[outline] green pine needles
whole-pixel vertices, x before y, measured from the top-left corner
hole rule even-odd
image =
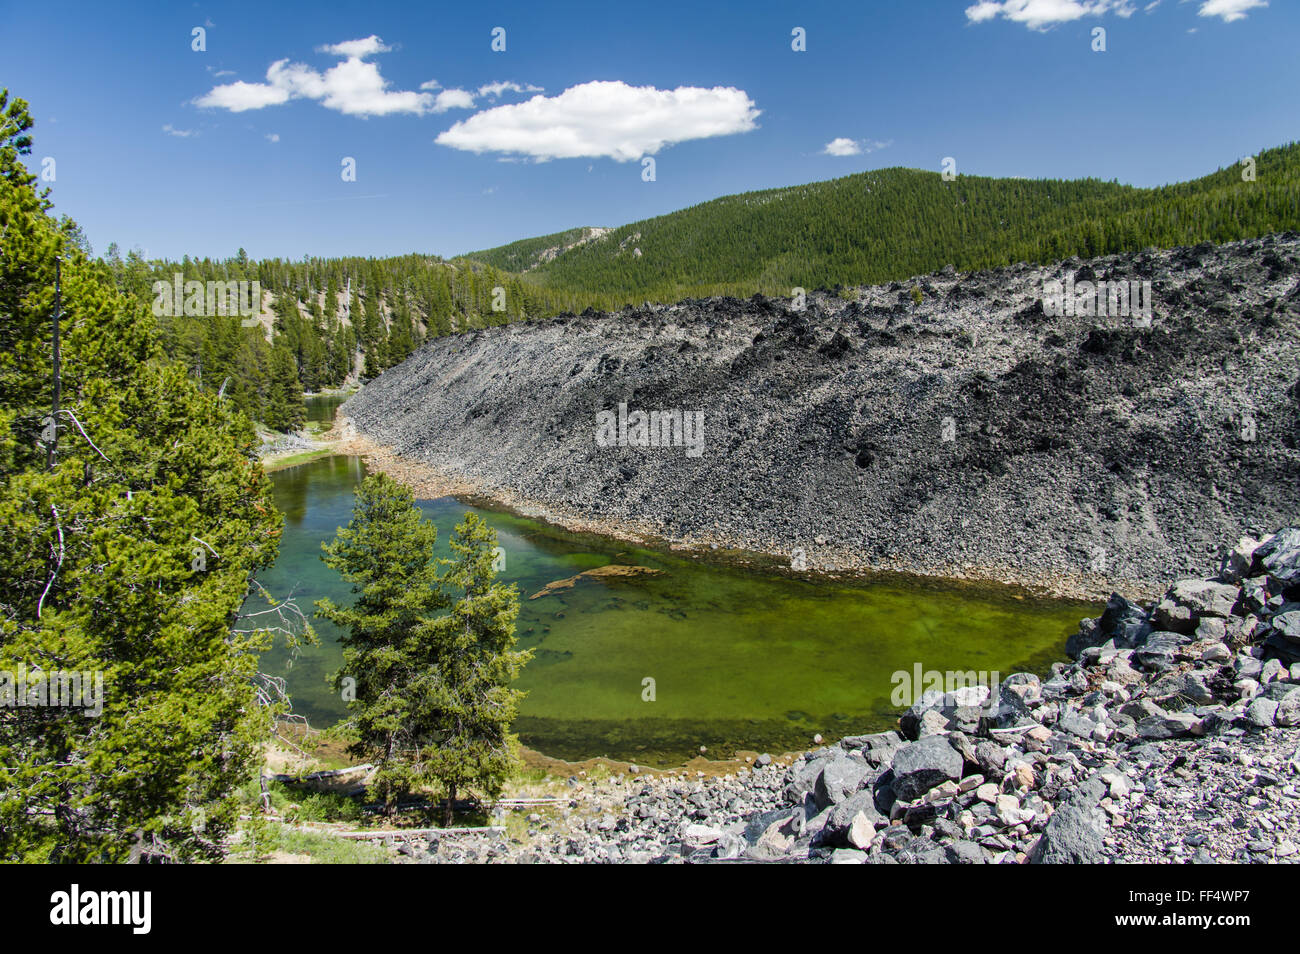
[[[324,549],[323,560],[351,583],[357,600],[350,606],[340,606],[327,599],[317,601],[318,614],[344,629],[344,662],[336,678],[336,688],[354,691],[350,707],[358,739],[350,751],[377,764],[373,790],[392,811],[399,798],[423,786],[436,785],[445,799],[445,823],[451,825],[453,804],[458,795],[472,793],[494,798],[517,764],[516,743],[509,730],[523,693],[509,687],[532,652],[514,651],[518,588],[495,580],[496,531],[471,513],[453,531],[451,560],[434,558],[437,531],[415,504],[411,491],[381,473],[366,478],[358,493],[352,519]]]
[[[195,385],[184,369],[165,359],[149,309],[116,289],[106,269],[76,247],[74,228],[54,220],[20,158],[30,153],[28,104],[0,93],[0,548],[0,861],[113,862],[135,859],[180,861],[221,859],[239,822],[241,788],[257,776],[275,712],[257,666],[268,635],[239,615],[255,573],[276,558],[281,522],[256,455],[254,430],[246,418]],[[52,326],[56,265],[61,258],[60,406],[52,413]]]

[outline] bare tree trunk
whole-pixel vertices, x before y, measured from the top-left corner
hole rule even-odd
[[[449,787],[444,813],[444,827],[452,828],[453,820],[453,803],[455,799],[457,790],[457,786],[453,783]]]

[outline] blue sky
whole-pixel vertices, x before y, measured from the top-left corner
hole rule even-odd
[[[802,183],[890,165],[936,169],[950,155],[961,173],[1039,177],[1096,177],[1149,186],[1200,175],[1266,147],[1300,138],[1300,4],[1283,0],[920,0],[914,2],[387,4],[208,3],[180,4],[16,4],[0,3],[0,84],[31,102],[36,122],[32,167],[52,156],[56,210],[79,220],[98,253],[112,241],[154,257],[229,256],[242,245],[253,257],[423,252],[450,255],[578,225],[615,226],[734,192]],[[655,181],[643,181],[641,155],[655,159]],[[206,51],[192,50],[194,27],[204,27]],[[356,162],[356,181],[342,179],[344,157]],[[491,49],[495,27],[505,29],[505,51]],[[1105,52],[1093,51],[1095,27],[1105,28]],[[796,26],[806,33],[806,50],[791,49]]]

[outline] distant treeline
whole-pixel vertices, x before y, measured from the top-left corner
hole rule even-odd
[[[385,259],[360,258],[253,261],[243,251],[225,260],[146,261],[135,251],[124,256],[112,244],[103,259],[120,290],[153,307],[155,282],[171,284],[178,273],[184,281],[259,282],[265,299],[259,322],[235,315],[157,316],[164,351],[187,368],[205,392],[220,393],[252,417],[277,430],[295,430],[303,421],[302,393],[363,381],[402,361],[429,337],[547,314],[549,301],[515,276],[475,262],[448,263],[435,256],[411,255]]]

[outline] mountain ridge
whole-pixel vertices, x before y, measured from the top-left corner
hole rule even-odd
[[[611,228],[596,238],[572,244],[543,262],[533,257],[540,249],[557,247],[589,227],[558,232],[457,256],[501,268],[525,265],[527,282],[540,294],[572,299],[578,305],[608,309],[643,300],[663,302],[714,295],[789,295],[793,287],[828,288],[903,280],[951,264],[964,271],[1030,262],[1051,262],[1073,255],[1088,257],[1212,241],[1219,244],[1300,227],[1300,144],[1290,143],[1260,152],[1254,159],[1253,181],[1246,181],[1240,163],[1182,183],[1146,188],[1095,179],[1058,180],[959,175],[947,182],[940,173],[897,167],[861,172],[829,180],[721,196],[676,211]]]

